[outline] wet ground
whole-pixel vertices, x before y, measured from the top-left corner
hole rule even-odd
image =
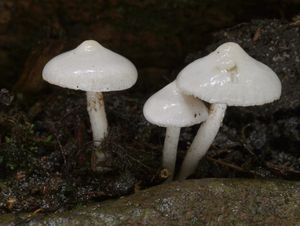
[[[1,163],[2,179],[11,180],[1,185],[1,211],[17,211],[22,210],[31,211],[41,208],[51,212],[63,206],[72,205],[90,200],[101,200],[127,194],[137,188],[155,184],[159,182],[160,153],[161,145],[158,141],[162,132],[156,128],[157,132],[152,133],[151,129],[142,118],[141,110],[142,104],[141,99],[127,93],[114,93],[106,95],[107,114],[110,125],[109,135],[101,147],[108,155],[109,165],[114,171],[104,174],[93,173],[91,161],[92,143],[88,115],[86,111],[86,100],[84,92],[75,92],[58,88],[54,94],[44,96],[34,102],[24,113],[19,107],[17,98],[13,101],[12,106],[7,107],[11,115],[3,114],[1,129],[7,131],[3,135],[4,140],[1,144]],[[154,133],[158,134],[153,140],[152,144],[147,141]],[[6,204],[15,199],[12,204]]]

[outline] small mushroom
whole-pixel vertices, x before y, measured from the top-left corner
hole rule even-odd
[[[168,181],[172,180],[174,173],[176,158],[177,149],[180,132],[181,127],[185,127],[200,123],[208,118],[208,113],[207,109],[203,102],[198,100],[194,97],[182,94],[177,87],[175,82],[172,82],[166,86],[150,97],[146,102],[143,109],[143,112],[146,119],[153,124],[163,127],[167,127],[163,150],[162,166],[168,170],[169,175]]]
[[[42,73],[43,79],[52,84],[71,89],[87,91],[87,109],[89,114],[91,126],[93,134],[94,145],[98,147],[107,133],[107,122],[102,92],[114,91],[127,89],[134,85],[137,79],[137,71],[134,65],[129,60],[122,56],[107,49],[94,40],[87,40],[74,49],[59,55],[50,60],[45,66]],[[105,158],[103,153],[98,153],[98,160],[102,159],[102,162]]]
[[[180,90],[186,94],[194,96],[211,104],[208,119],[201,126],[191,145],[183,162],[181,170],[179,174],[179,180],[183,180],[194,172],[200,159],[204,156],[212,143],[221,125],[225,112],[227,106],[246,106],[261,105],[272,102],[280,98],[281,92],[281,83],[276,74],[267,66],[251,57],[237,44],[232,42],[228,42],[218,47],[215,51],[208,55],[191,63],[180,72],[177,78],[177,84]]]

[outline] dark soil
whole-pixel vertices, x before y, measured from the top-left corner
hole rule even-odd
[[[149,96],[170,81],[169,77],[160,76],[159,81],[164,83],[157,84],[155,76],[140,76],[137,86],[129,91],[105,93],[105,103],[110,128],[108,136],[100,147],[108,157],[108,164],[112,169],[111,173],[94,173],[91,155],[93,148],[84,92],[51,87],[29,96],[12,92],[2,89],[0,95],[0,213],[25,211],[32,212],[46,212],[69,208],[86,202],[103,200],[122,196],[144,188],[156,185],[164,181],[160,161],[165,129],[146,123],[142,113],[142,106]],[[186,61],[205,55],[219,44],[226,41],[237,41],[255,58],[267,64],[277,72],[283,84],[283,92],[281,100],[266,106],[246,108],[229,108],[222,128],[208,154],[200,163],[197,172],[191,178],[216,177],[278,178],[296,180],[300,180],[300,136],[299,132],[300,112],[299,78],[300,40],[299,27],[296,23],[263,20],[241,25],[213,34],[211,39],[205,41],[212,44],[199,53],[190,55]],[[181,134],[177,166],[178,169],[188,146],[197,130],[197,126],[190,128],[184,128]],[[146,66],[149,74],[160,72],[160,65],[156,65],[156,69]],[[136,56],[142,66],[144,58],[140,57],[140,52]],[[178,70],[173,70],[174,76]],[[167,53],[172,55],[172,51]]]
[[[1,146],[1,163],[2,179],[9,180],[1,185],[0,208],[2,212],[11,211],[33,211],[40,208],[46,211],[53,211],[63,206],[70,206],[90,200],[101,200],[127,194],[137,189],[159,183],[163,179],[159,179],[161,142],[163,138],[162,130],[148,125],[142,116],[141,108],[144,100],[134,94],[122,93],[114,93],[106,95],[105,101],[110,128],[109,135],[101,147],[107,154],[109,166],[114,170],[105,174],[97,174],[92,171],[91,160],[91,155],[93,148],[91,141],[91,134],[88,115],[86,111],[86,99],[84,93],[57,88],[54,93],[40,97],[29,106],[23,106],[20,97],[16,97],[11,106],[5,107],[7,111],[1,113],[1,130],[6,132],[1,134],[2,139]]]

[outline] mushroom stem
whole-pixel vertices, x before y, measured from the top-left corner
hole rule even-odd
[[[176,159],[177,149],[179,138],[181,128],[179,127],[167,127],[166,132],[163,150],[162,165],[163,167],[167,169],[170,175],[167,180],[167,181],[171,181],[173,179],[175,167]]]
[[[103,94],[100,92],[88,92],[86,93],[87,97],[87,110],[89,114],[90,121],[93,135],[93,139],[95,147],[99,146],[104,137],[106,136],[107,132],[108,125],[106,117],[105,108],[103,98]]]
[[[184,180],[189,176],[196,170],[199,160],[205,155],[212,143],[217,134],[220,127],[225,114],[226,109],[227,105],[225,104],[212,104],[210,108],[208,119],[202,124],[197,133],[186,155],[181,168],[178,178],[178,180]]]

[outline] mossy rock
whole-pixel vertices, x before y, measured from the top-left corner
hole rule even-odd
[[[221,179],[204,179],[202,180],[188,180],[182,183],[176,182],[162,185],[138,192],[133,195],[113,201],[91,204],[75,208],[69,211],[54,214],[46,216],[39,216],[28,224],[31,225],[131,225],[265,225],[299,225],[300,213],[300,182],[277,180]],[[4,222],[5,219],[11,219],[11,216],[4,215],[0,218],[0,222]]]

